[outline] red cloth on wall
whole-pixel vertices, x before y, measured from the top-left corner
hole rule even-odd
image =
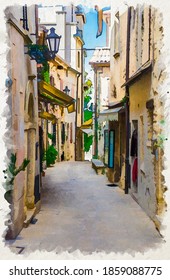
[[[138,170],[138,161],[136,157],[133,164],[132,173],[132,178],[134,184],[137,180]]]

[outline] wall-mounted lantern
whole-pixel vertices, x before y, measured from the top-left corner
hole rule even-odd
[[[67,85],[66,87],[65,85],[65,89],[63,89],[63,91],[64,93],[69,94],[70,90]]]
[[[51,57],[51,58],[55,58],[56,53],[59,51],[59,47],[61,36],[57,35],[55,32],[55,28],[51,27],[53,28],[50,28],[50,34],[47,35],[46,38],[49,51],[49,53]]]
[[[55,58],[55,56],[59,50],[59,47],[61,36],[60,36],[55,33],[55,29],[52,27],[50,30],[50,34],[47,35],[46,38],[47,45],[45,45],[31,44],[26,46],[28,50],[27,50],[26,54],[28,54],[31,58],[31,59],[36,61],[38,64],[42,64]]]

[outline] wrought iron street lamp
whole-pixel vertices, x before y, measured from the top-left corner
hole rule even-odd
[[[55,56],[59,50],[59,48],[61,36],[60,36],[55,33],[55,29],[52,27],[50,30],[50,34],[47,35],[46,38],[47,45],[43,45],[33,44],[27,45],[28,51],[25,53],[28,54],[31,58],[31,59],[36,61],[39,64],[43,64],[55,58]]]
[[[51,58],[55,58],[56,53],[59,51],[59,47],[61,36],[57,35],[55,32],[55,28],[51,27],[53,28],[50,28],[50,34],[47,35],[46,38],[47,43],[49,51],[50,56]]]
[[[70,90],[67,85],[66,87],[65,85],[65,89],[62,91],[65,92],[67,94],[69,94]]]

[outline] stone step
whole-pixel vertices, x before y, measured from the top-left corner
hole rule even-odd
[[[29,226],[30,222],[35,215],[36,209],[36,207],[35,207],[32,209],[27,210],[27,215],[23,225],[25,228]]]
[[[92,159],[92,168],[95,169],[96,173],[99,175],[100,174],[104,174],[105,172],[105,168],[106,168],[104,164],[101,160],[96,159]]]

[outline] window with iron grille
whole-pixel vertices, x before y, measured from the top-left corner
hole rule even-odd
[[[23,22],[23,28],[28,31],[29,31],[28,22],[27,6],[28,5],[24,5],[22,11],[23,9],[23,18],[19,19]]]

